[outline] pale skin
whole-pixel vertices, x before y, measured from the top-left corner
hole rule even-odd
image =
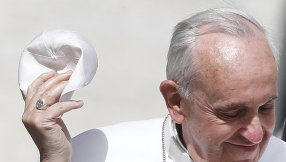
[[[200,80],[196,82],[195,89],[192,93],[194,98],[193,100],[182,98],[178,92],[177,85],[174,81],[168,80],[162,82],[160,88],[166,102],[170,115],[175,122],[182,125],[182,140],[190,155],[195,162],[208,162],[212,161],[225,162],[235,161],[252,162],[257,162],[261,157],[273,132],[275,120],[274,107],[274,101],[277,97],[277,70],[275,61],[272,53],[262,33],[255,28],[254,36],[241,38],[231,36],[220,33],[215,33],[199,36],[196,47],[198,54],[198,61],[200,69],[199,74]]]
[[[68,80],[72,73],[71,71],[59,75],[54,71],[47,73],[43,74],[32,83],[29,87],[27,95],[25,102],[25,110],[23,115],[22,120],[26,128],[30,134],[38,148],[40,153],[40,161],[45,162],[66,162],[71,161],[72,149],[71,142],[71,138],[67,129],[62,119],[58,118],[58,117],[67,112],[73,109],[79,108],[83,106],[83,101],[70,101],[59,103],[58,101],[61,93]],[[40,98],[46,99],[47,105],[40,110],[36,109],[35,104]]]
[[[174,81],[168,80],[162,82],[160,88],[172,119],[177,123],[182,125],[181,135],[183,143],[188,150],[190,155],[195,162],[206,162],[213,161],[224,162],[239,161],[250,162],[252,161],[257,162],[262,155],[273,132],[275,119],[274,112],[274,99],[277,98],[277,68],[271,51],[262,33],[253,27],[254,35],[250,37],[239,38],[219,33],[208,34],[198,37],[196,48],[198,55],[197,59],[200,67],[199,76],[200,80],[196,84],[196,89],[192,92],[194,100],[183,98],[178,91],[177,85]],[[53,72],[43,74],[32,83],[29,88],[25,103],[25,109],[22,120],[25,126],[39,149],[42,162],[66,162],[71,161],[72,149],[70,136],[66,127],[62,120],[57,117],[71,110],[79,108],[83,106],[83,101],[71,101],[58,103],[59,97],[71,74],[71,71],[59,75]],[[36,109],[36,101],[43,97],[47,102],[47,106],[40,110]]]

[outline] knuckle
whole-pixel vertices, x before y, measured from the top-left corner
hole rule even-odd
[[[27,98],[26,96],[26,101],[30,101],[31,100],[33,96],[28,96]]]
[[[37,89],[37,93],[43,94],[45,91],[45,85],[44,84],[42,85]]]
[[[64,103],[60,102],[58,102],[57,104],[56,102],[57,109],[62,110],[64,109]]]
[[[37,122],[34,120],[33,121],[33,117],[30,116],[32,115],[24,114],[23,113],[22,120],[22,121],[25,126],[35,126]]]
[[[30,91],[35,89],[34,86],[33,88],[31,84],[30,86],[29,86],[27,91],[30,92]]]
[[[58,74],[53,77],[56,79],[60,78],[61,74]]]
[[[22,121],[24,124],[28,122],[28,118],[26,114],[24,113],[22,116]]]
[[[46,98],[50,98],[52,96],[52,92],[51,91],[48,91],[44,92],[43,96]]]
[[[45,74],[41,74],[40,78],[39,76],[39,81],[42,83],[46,82],[46,79],[44,79]]]
[[[26,113],[25,112],[22,116],[22,121],[25,127],[29,130],[31,130],[46,131],[54,129],[54,125],[53,122],[49,122],[49,120],[47,120],[41,115],[34,115]]]
[[[27,90],[27,96],[31,93],[36,92],[38,89],[31,85],[30,85]]]

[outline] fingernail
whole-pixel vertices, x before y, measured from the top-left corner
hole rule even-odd
[[[85,103],[81,100],[77,100],[79,101],[76,101],[79,107],[82,107],[84,104]]]
[[[81,100],[74,100],[79,103],[83,103],[83,101]]]
[[[55,71],[53,70],[46,73],[49,75],[49,76],[53,74],[54,76]]]
[[[70,70],[69,70],[65,73],[68,74],[70,74],[74,71]]]

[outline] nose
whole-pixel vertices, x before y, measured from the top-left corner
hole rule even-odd
[[[263,138],[264,133],[262,127],[261,122],[259,118],[259,117],[255,116],[257,117],[252,118],[252,119],[245,127],[240,129],[239,132],[241,135],[251,142],[256,144],[261,142]]]

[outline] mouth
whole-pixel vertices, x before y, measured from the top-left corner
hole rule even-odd
[[[248,144],[237,144],[229,143],[232,145],[238,148],[239,149],[240,149],[246,152],[250,152],[255,151],[258,146],[258,144],[246,145]]]

